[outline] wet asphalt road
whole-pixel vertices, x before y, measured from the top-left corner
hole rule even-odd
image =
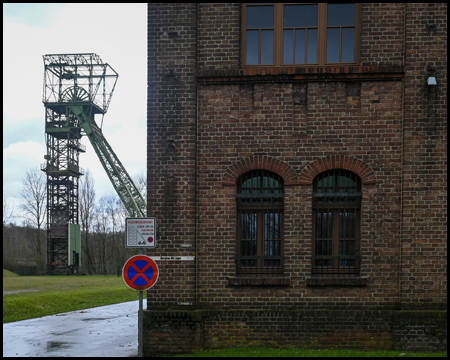
[[[138,317],[139,301],[133,301],[124,303],[82,310],[55,315],[3,324],[3,357],[19,356],[24,357],[62,357],[66,356],[73,357],[129,357],[138,355]],[[144,299],[144,310],[146,307],[146,300]]]

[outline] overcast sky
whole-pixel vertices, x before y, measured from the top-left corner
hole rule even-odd
[[[41,167],[46,153],[45,134],[45,111],[42,101],[44,67],[42,55],[47,54],[82,53],[96,53],[120,75],[103,123],[103,134],[131,176],[146,173],[146,126],[147,32],[147,4],[20,4],[3,4],[3,196],[10,199],[17,209],[22,180],[28,169]],[[91,171],[94,177],[97,199],[115,192],[88,139],[84,136],[81,141],[87,148],[86,153],[80,153],[80,167]]]

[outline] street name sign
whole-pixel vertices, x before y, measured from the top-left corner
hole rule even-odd
[[[196,257],[192,256],[150,256],[151,259],[160,261],[161,260],[173,260],[190,261],[194,261]]]
[[[156,282],[159,276],[159,272],[157,264],[149,257],[145,255],[136,255],[127,260],[124,266],[122,274],[125,284],[134,290],[146,290],[152,287]]]
[[[156,219],[153,217],[149,218],[126,218],[126,227],[125,231],[126,235],[126,248],[156,248]]]

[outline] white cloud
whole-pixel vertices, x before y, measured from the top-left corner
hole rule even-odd
[[[7,147],[6,149],[3,149],[3,195],[7,197],[18,195],[22,184],[22,180],[29,169],[33,168],[39,168],[40,164],[44,162],[43,156],[46,151],[45,146],[36,142],[28,141],[25,142],[21,141]]]

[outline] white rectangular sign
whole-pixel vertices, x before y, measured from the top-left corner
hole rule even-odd
[[[126,236],[126,248],[156,248],[156,219],[152,217],[153,218],[126,218],[126,226],[125,230]]]
[[[196,257],[192,256],[150,256],[151,259],[155,261],[166,260],[175,260],[190,261],[194,261]]]

